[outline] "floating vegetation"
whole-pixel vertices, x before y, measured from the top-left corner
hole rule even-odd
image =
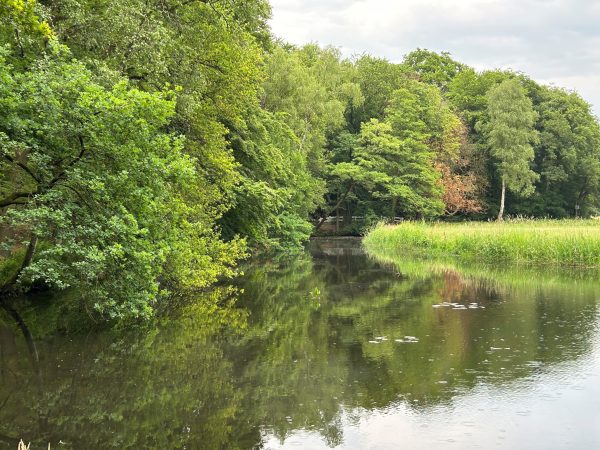
[[[467,305],[459,303],[453,302],[444,302],[432,305],[433,308],[448,308],[454,310],[480,309],[485,309],[485,306],[481,305],[477,303],[470,303]]]
[[[388,338],[384,336],[378,336],[380,337],[376,337],[372,340],[369,340],[369,343],[375,344],[379,344],[388,340]]]
[[[402,343],[417,343],[419,342],[419,338],[412,336],[404,336],[404,338],[402,339],[395,339],[395,342]]]

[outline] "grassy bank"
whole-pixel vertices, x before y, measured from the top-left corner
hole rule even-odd
[[[439,223],[406,222],[399,225],[379,225],[365,237],[364,244],[368,250],[374,253],[396,252],[401,251],[427,256],[456,256],[464,259],[484,261],[490,263],[501,262],[562,265],[575,266],[600,267],[600,221],[590,220],[520,220],[500,223],[493,222]]]

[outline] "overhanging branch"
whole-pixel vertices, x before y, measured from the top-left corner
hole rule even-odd
[[[36,194],[38,192],[15,192],[6,197],[0,201],[0,208],[9,206],[17,204],[22,204],[27,203],[22,200],[30,197]]]
[[[23,170],[29,175],[38,183],[42,182],[41,181],[33,172],[31,169],[21,162],[16,160],[12,157],[6,153],[2,153],[2,155],[6,160],[22,169]]]

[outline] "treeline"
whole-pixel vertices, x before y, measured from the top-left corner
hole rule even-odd
[[[558,217],[595,214],[600,201],[600,129],[587,104],[575,93],[539,85],[522,74],[498,71],[477,72],[445,55],[417,49],[398,64],[367,55],[345,60],[337,49],[309,45],[299,49],[276,40],[268,29],[269,3],[263,0],[116,0],[111,2],[56,0],[8,0],[0,2],[0,198],[3,263],[0,274],[2,293],[39,286],[59,288],[79,287],[85,306],[105,317],[149,317],[157,303],[174,295],[205,288],[222,277],[234,275],[237,262],[252,249],[296,250],[331,214],[344,218],[340,228],[355,233],[382,217],[427,218],[446,216],[488,217],[498,213],[505,189],[507,213]]]
[[[353,78],[360,89],[360,103],[350,102],[345,111],[345,126],[329,135],[326,156],[330,168],[327,172],[329,213],[346,215],[345,224],[351,224],[351,216],[373,217],[431,218],[436,217],[502,218],[504,208],[512,215],[560,218],[598,214],[600,185],[600,127],[588,104],[577,93],[558,88],[539,85],[523,74],[496,70],[480,72],[453,60],[448,54],[417,50],[407,55],[402,63],[396,64],[368,56],[359,57],[352,65]]]

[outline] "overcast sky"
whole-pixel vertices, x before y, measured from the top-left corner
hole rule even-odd
[[[338,47],[348,56],[365,52],[397,62],[408,52],[418,47],[438,51],[449,51],[455,59],[479,69],[509,68],[526,73],[539,82],[577,90],[593,106],[596,114],[600,114],[600,0],[346,0],[271,0],[273,11],[272,27],[275,34],[287,41],[296,44],[315,42]]]

